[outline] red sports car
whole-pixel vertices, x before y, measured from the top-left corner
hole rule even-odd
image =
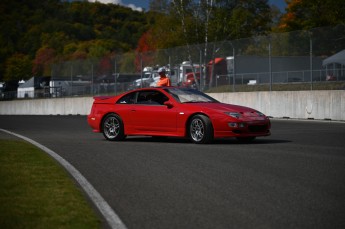
[[[216,138],[235,137],[241,141],[250,141],[260,136],[266,136],[270,135],[270,119],[260,112],[250,108],[246,107],[222,103],[207,95],[194,89],[173,87],[159,87],[157,88],[146,88],[129,91],[117,96],[105,96],[95,97],[91,111],[88,117],[88,122],[94,132],[101,132],[107,140],[115,141],[122,140],[127,136],[133,135],[152,136],[160,136],[183,137],[188,138],[195,143],[209,143]]]

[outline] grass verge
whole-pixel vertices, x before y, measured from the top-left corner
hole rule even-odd
[[[6,140],[0,139],[0,224],[2,228],[33,228],[37,229],[42,228],[101,228],[101,221],[94,210],[86,199],[82,192],[66,172],[56,161],[39,149],[32,145],[23,141],[17,140]]]
[[[291,83],[287,84],[273,84],[272,87],[272,91],[310,91],[311,89],[311,84],[309,83]],[[345,82],[315,82],[312,86],[313,90],[344,90],[345,88]],[[268,84],[259,84],[255,85],[235,85],[235,92],[249,92],[266,91],[270,91],[270,85]],[[232,85],[221,85],[223,86],[214,87],[209,89],[204,92],[208,93],[216,93],[229,92],[233,92],[233,88]]]

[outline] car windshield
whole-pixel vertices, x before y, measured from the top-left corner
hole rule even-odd
[[[188,88],[166,88],[165,90],[171,95],[178,101],[182,103],[211,103],[218,102],[218,101],[211,97],[197,90],[192,89]]]

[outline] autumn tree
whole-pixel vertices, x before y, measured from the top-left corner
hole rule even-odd
[[[111,75],[113,70],[112,67],[111,58],[108,56],[104,56],[99,62],[98,70],[97,70],[96,74],[99,76],[107,76]]]
[[[134,11],[129,8],[114,4],[103,4],[99,2],[92,3],[85,1],[38,0],[20,1],[2,0],[0,3],[0,80],[3,80],[7,68],[6,61],[17,53],[21,53],[31,59],[35,59],[34,68],[35,74],[45,74],[46,68],[41,66],[42,60],[38,60],[42,49],[51,49],[55,51],[55,55],[61,60],[70,60],[90,58],[103,56],[113,52],[127,52],[135,49],[138,40],[144,32],[148,30],[151,21],[147,20],[145,12]]]
[[[50,76],[51,74],[51,64],[54,62],[55,58],[55,50],[51,48],[43,47],[37,51],[36,56],[33,62],[33,69],[32,71],[33,75],[38,76]]]
[[[137,45],[136,53],[137,53],[135,62],[136,70],[138,71],[140,70],[142,66],[140,65],[143,63],[150,63],[154,60],[153,59],[150,55],[147,55],[148,52],[151,52],[156,50],[155,42],[153,40],[152,34],[152,30],[150,30],[148,31],[142,35],[138,42],[138,47]]]
[[[287,4],[286,12],[283,16],[279,25],[280,31],[286,31],[303,30],[315,28],[317,27],[332,26],[345,23],[345,1],[333,0],[286,0]]]

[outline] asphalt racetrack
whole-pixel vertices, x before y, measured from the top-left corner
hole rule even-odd
[[[28,137],[54,151],[74,166],[93,186],[109,204],[129,229],[179,229],[278,228],[345,228],[345,123],[333,122],[278,120],[272,120],[272,136],[259,138],[252,143],[241,144],[232,139],[216,141],[214,144],[204,145],[191,144],[188,140],[171,138],[159,139],[148,137],[130,137],[122,142],[110,142],[105,140],[101,134],[93,133],[87,124],[85,116],[0,116],[0,128]],[[6,136],[1,132],[0,137]]]

